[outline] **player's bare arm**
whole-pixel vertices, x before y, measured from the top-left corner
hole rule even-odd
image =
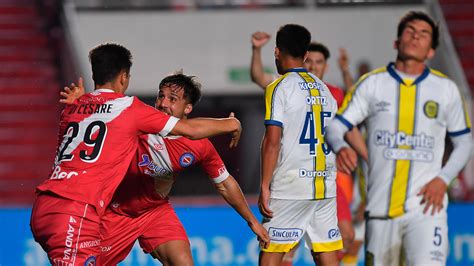
[[[368,162],[368,150],[365,142],[360,131],[357,127],[353,127],[352,129],[345,134],[345,139],[350,146],[354,149],[357,154],[367,162]]]
[[[261,167],[262,171],[261,176],[261,183],[259,199],[258,206],[260,211],[263,216],[268,217],[272,217],[274,213],[270,210],[268,205],[270,196],[270,185],[272,178],[273,173],[276,166],[281,146],[281,137],[282,131],[281,127],[269,125],[267,125],[265,134],[262,142],[261,153]]]
[[[340,48],[339,50],[340,54],[338,60],[339,68],[340,68],[344,83],[345,87],[346,92],[348,90],[353,86],[354,82],[354,81],[350,72],[349,67],[349,57],[345,48]]]
[[[272,75],[265,73],[263,66],[261,55],[261,49],[270,39],[271,35],[265,32],[258,31],[252,34],[251,39],[252,47],[251,68],[250,66],[251,72],[251,80],[263,89],[265,89],[267,85],[271,83],[273,79]]]
[[[190,139],[199,139],[211,137],[218,135],[227,134],[231,134],[232,138],[229,147],[233,148],[237,146],[239,141],[242,130],[240,122],[237,118],[235,118],[232,112],[228,118],[223,118],[219,119],[215,118],[203,118],[183,119],[179,120],[175,127],[171,130],[171,134],[184,136]]]
[[[237,181],[231,176],[230,176],[222,182],[214,185],[218,192],[226,201],[230,205],[240,214],[240,216],[246,220],[248,225],[251,229],[257,236],[261,246],[267,248],[269,244],[269,237],[267,232],[263,226],[258,222],[256,218],[251,211]]]

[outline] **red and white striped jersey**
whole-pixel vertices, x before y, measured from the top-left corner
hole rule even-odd
[[[214,183],[219,183],[225,180],[229,174],[222,160],[211,142],[207,139],[195,140],[191,140],[184,137],[175,136],[163,137],[156,135],[149,134],[140,136],[138,151],[132,162],[124,181],[120,184],[114,196],[111,206],[116,212],[130,216],[136,216],[165,202],[176,177],[179,173],[192,165],[199,164]]]
[[[138,135],[149,133],[158,133],[166,136],[179,120],[169,116],[143,103],[135,97],[131,97],[116,93],[108,89],[100,89],[91,93],[85,94],[72,104],[66,106],[61,115],[59,131],[57,152],[52,172],[49,179],[36,188],[40,191],[49,191],[66,198],[91,204],[95,206],[100,216],[112,198],[114,192],[124,176],[137,149]]]

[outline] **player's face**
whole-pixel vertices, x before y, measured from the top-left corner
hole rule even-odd
[[[432,40],[432,29],[430,25],[426,22],[422,20],[414,20],[409,22],[408,22],[406,26],[398,40],[396,41],[395,46],[398,51],[398,57],[403,60],[413,60],[417,61],[422,62],[433,57],[434,55],[434,50],[431,46]]]
[[[160,89],[158,93],[158,96],[155,103],[155,108],[169,115],[179,118],[183,118],[187,116],[190,112],[192,108],[192,105],[188,103],[184,97],[184,89],[173,85],[171,86],[165,86]]]
[[[304,60],[304,65],[306,69],[320,79],[323,79],[323,77],[326,71],[327,65],[326,59],[325,59],[323,54],[319,52],[314,51],[310,51],[307,55],[305,62]]]

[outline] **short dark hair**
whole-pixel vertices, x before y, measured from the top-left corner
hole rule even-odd
[[[408,23],[415,20],[420,20],[424,21],[430,25],[432,29],[432,39],[431,48],[436,49],[439,43],[439,26],[430,16],[425,13],[421,11],[410,11],[402,17],[398,25],[397,36],[398,39],[402,34]]]
[[[124,69],[128,74],[132,65],[132,56],[129,50],[123,46],[118,44],[112,43],[105,43],[98,46],[92,49],[89,53],[89,58],[91,65],[92,69],[93,79],[95,83],[101,85],[114,80],[119,73]]]
[[[304,58],[309,46],[311,38],[310,32],[304,27],[300,25],[292,24],[286,24],[279,29],[276,36],[276,45],[280,50],[280,51],[289,55],[296,58]]]
[[[201,97],[201,84],[195,80],[195,76],[189,76],[179,73],[177,74],[169,75],[162,80],[159,85],[159,90],[166,86],[176,86],[184,89],[183,95],[186,101],[194,105],[198,103]]]
[[[311,42],[308,49],[309,52],[319,52],[324,55],[325,60],[328,60],[330,56],[330,53],[327,47],[321,43],[317,42]]]

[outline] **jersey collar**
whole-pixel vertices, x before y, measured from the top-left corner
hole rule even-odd
[[[110,89],[105,88],[102,88],[94,90],[97,92],[108,93],[114,93],[116,92]]]
[[[307,72],[307,69],[306,69],[302,67],[298,68],[294,68],[288,69],[284,72],[286,73],[291,72]]]
[[[395,68],[395,64],[392,62],[390,62],[387,66],[387,70],[390,75],[400,83],[406,85],[401,77],[396,73]],[[414,81],[412,85],[416,85],[417,84],[426,78],[430,72],[429,68],[426,65],[425,68],[420,76]]]

